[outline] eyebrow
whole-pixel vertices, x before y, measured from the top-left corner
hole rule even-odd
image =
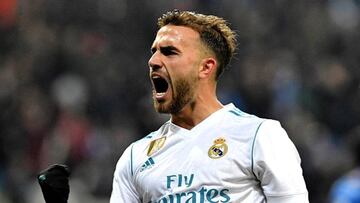
[[[173,46],[162,46],[164,47],[160,47],[160,51],[163,52],[167,52],[172,51],[179,52],[181,51],[177,48]],[[156,47],[152,47],[151,49],[151,53],[153,54],[155,53],[157,49]]]

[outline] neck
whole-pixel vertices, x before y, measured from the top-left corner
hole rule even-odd
[[[191,129],[194,127],[213,113],[222,108],[223,108],[223,106],[214,94],[212,95],[206,95],[202,94],[204,95],[198,95],[194,101],[188,104],[179,112],[171,115],[171,122],[183,128],[187,129]]]

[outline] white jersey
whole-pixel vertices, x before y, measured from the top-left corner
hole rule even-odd
[[[161,128],[142,139],[131,144],[125,151],[118,162],[114,175],[113,188],[110,203],[202,203],[206,202],[215,203],[237,202],[246,203],[308,203],[308,196],[300,165],[300,158],[296,149],[284,130],[277,121],[259,118],[245,113],[236,108],[232,103],[214,113],[190,130],[179,127],[169,121],[163,124]]]

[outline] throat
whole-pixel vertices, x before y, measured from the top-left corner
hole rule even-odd
[[[176,125],[180,127],[185,129],[190,130],[195,127],[198,123],[194,122],[194,120],[190,119],[185,119],[180,117],[174,116],[171,117],[171,122]]]
[[[199,105],[194,104],[190,104],[185,107],[179,112],[175,114],[171,114],[171,122],[176,125],[185,129],[190,130],[196,126],[207,118],[212,114],[223,107],[223,105],[219,102],[218,101],[218,105],[209,108],[209,106],[205,105],[197,106]]]

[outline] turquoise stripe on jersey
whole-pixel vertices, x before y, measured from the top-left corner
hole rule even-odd
[[[156,132],[153,132],[151,133],[145,137],[145,138],[149,139],[153,137],[151,136]]]
[[[154,161],[151,157],[148,159],[152,165],[156,163]]]
[[[249,115],[240,110],[236,108],[230,110],[228,111],[236,115],[237,116],[243,117]]]
[[[241,114],[240,113],[233,110],[231,110],[228,112],[235,114],[237,116],[241,116]]]
[[[131,152],[130,157],[131,155],[130,159],[131,169],[131,174],[133,177],[133,144],[131,147]]]
[[[250,115],[244,112],[237,108],[234,109],[242,116],[250,116]]]
[[[251,168],[253,175],[257,178],[256,174],[254,172],[254,158],[253,154],[254,156],[254,151],[255,143],[257,136],[257,134],[261,126],[264,122],[265,121],[262,121],[257,128],[255,134],[252,145],[251,154]]]

